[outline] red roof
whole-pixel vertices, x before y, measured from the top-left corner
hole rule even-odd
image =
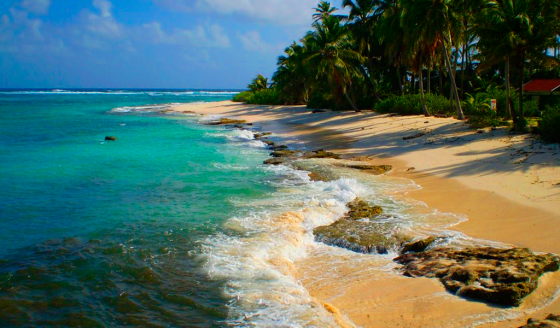
[[[536,79],[538,80],[533,80],[524,85],[524,91],[531,92],[549,92],[556,91],[559,87],[560,89],[560,79]]]

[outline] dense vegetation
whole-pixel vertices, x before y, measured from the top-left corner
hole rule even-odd
[[[381,112],[396,112],[404,114],[440,114],[453,115],[460,119],[467,117],[477,126],[500,125],[510,118],[518,130],[526,130],[526,116],[536,116],[540,113],[536,104],[524,98],[523,85],[532,78],[559,78],[558,55],[560,27],[560,0],[343,0],[343,6],[349,10],[349,15],[337,15],[338,9],[322,0],[315,9],[313,28],[298,42],[292,43],[278,59],[278,68],[270,82],[260,75],[249,85],[250,92],[238,96],[236,100],[264,104],[306,104],[310,107],[323,107],[337,110],[373,108]],[[490,110],[490,99],[498,99],[498,112]]]

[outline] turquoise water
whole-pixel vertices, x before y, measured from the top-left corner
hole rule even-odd
[[[101,91],[71,92],[45,91],[0,92],[0,287],[0,324],[41,326],[90,322],[93,326],[146,325],[208,326],[220,324],[227,315],[223,298],[219,294],[219,281],[210,281],[195,270],[199,266],[189,253],[202,238],[214,234],[234,210],[230,199],[256,199],[273,188],[265,184],[266,171],[226,170],[226,165],[257,166],[267,157],[265,149],[240,147],[224,129],[196,124],[196,118],[150,112],[125,113],[117,109],[127,106],[231,100],[232,92],[195,93],[152,91]],[[117,136],[118,142],[103,142],[106,135]]]

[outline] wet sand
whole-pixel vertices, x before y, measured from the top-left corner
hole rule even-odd
[[[431,208],[441,211],[468,215],[468,220],[452,228],[471,237],[500,242],[541,252],[560,253],[560,147],[556,145],[545,145],[526,135],[510,135],[506,129],[476,131],[459,121],[447,118],[406,117],[375,114],[371,112],[316,113],[300,106],[254,106],[229,102],[176,106],[175,111],[193,111],[200,114],[240,118],[258,124],[265,131],[273,132],[295,148],[323,148],[352,156],[370,156],[373,163],[394,165],[391,176],[408,178],[423,186],[421,190],[402,195],[424,202]],[[344,258],[337,261],[323,256],[319,250],[310,250],[308,257],[297,265],[298,276],[313,296],[322,301],[333,305],[356,324],[365,327],[515,327],[524,324],[529,317],[542,317],[549,313],[560,313],[560,303],[555,294],[560,284],[560,273],[549,274],[541,278],[539,289],[527,298],[521,307],[514,309],[502,309],[487,304],[467,301],[447,293],[437,280],[420,278],[413,279],[400,276],[392,271],[385,271],[372,276],[370,271],[344,265]],[[422,136],[408,141],[402,138],[426,133]],[[365,258],[366,264],[377,260]],[[387,266],[395,265],[387,258]]]

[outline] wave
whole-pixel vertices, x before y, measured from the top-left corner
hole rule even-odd
[[[145,91],[123,90],[74,90],[55,89],[51,90],[42,90],[10,91],[0,91],[0,94],[17,95],[24,95],[22,94],[30,95],[145,95],[153,97],[164,96],[180,96],[203,97],[230,97],[239,93],[238,91],[161,91],[149,90]]]
[[[141,112],[145,113],[156,112],[163,112],[169,110],[174,106],[179,105],[178,103],[173,103],[169,104],[148,105],[140,106],[128,106],[115,108],[110,111],[113,113],[130,113]]]

